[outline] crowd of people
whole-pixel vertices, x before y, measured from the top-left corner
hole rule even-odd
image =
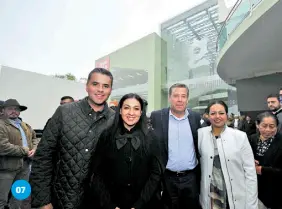
[[[44,209],[196,209],[281,209],[280,192],[282,185],[282,163],[281,108],[279,95],[272,94],[267,97],[268,111],[261,113],[254,121],[248,116],[228,115],[228,106],[222,101],[214,101],[209,104],[203,116],[187,108],[189,97],[189,88],[184,84],[176,83],[170,87],[168,98],[170,104],[169,108],[153,111],[148,119],[146,112],[147,102],[135,93],[129,93],[123,96],[116,107],[109,107],[106,102],[112,92],[113,78],[111,72],[102,68],[96,68],[89,73],[86,85],[88,96],[76,102],[72,97],[63,97],[53,116],[47,122],[42,136],[39,140],[32,128],[18,116],[28,108],[11,99],[1,103],[0,118],[0,209],[8,208],[15,209],[24,208],[24,203],[9,195],[11,186],[18,178],[29,181],[32,189],[30,207]]]

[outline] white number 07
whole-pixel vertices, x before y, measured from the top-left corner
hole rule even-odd
[[[24,193],[26,188],[27,187],[16,187],[16,193]]]

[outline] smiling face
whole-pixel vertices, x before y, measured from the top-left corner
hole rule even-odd
[[[176,87],[172,89],[171,94],[169,97],[170,107],[172,112],[176,114],[180,115],[185,113],[185,109],[187,108],[188,98],[188,93],[186,88],[178,87]]]
[[[125,127],[130,130],[130,129],[134,127],[140,119],[142,113],[141,106],[140,102],[135,98],[129,98],[125,100],[124,101],[120,110],[120,114],[123,121]]]
[[[92,103],[97,106],[103,106],[111,94],[112,86],[111,87],[112,82],[111,78],[107,75],[106,75],[99,73],[93,73],[86,86],[86,90],[88,93],[89,98],[91,102]]]
[[[209,112],[209,119],[212,125],[213,126],[219,128],[223,128],[227,121],[227,114],[225,109],[223,105],[219,104],[215,104],[211,106]]]

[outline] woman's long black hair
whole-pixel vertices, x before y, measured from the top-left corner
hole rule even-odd
[[[133,93],[129,93],[129,94],[124,95],[120,100],[117,108],[116,109],[115,117],[113,125],[111,131],[114,137],[120,127],[124,125],[123,122],[123,120],[120,114],[120,111],[125,100],[134,98],[135,99],[140,103],[142,113],[139,120],[136,125],[136,126],[140,127],[144,135],[146,135],[148,131],[147,121],[146,110],[146,105],[144,104],[144,100],[137,94]]]

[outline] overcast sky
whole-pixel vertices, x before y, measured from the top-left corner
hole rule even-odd
[[[0,65],[4,65],[45,74],[62,74],[70,72],[74,74],[78,77],[86,77],[88,73],[94,66],[95,60],[116,50],[140,38],[153,32],[159,33],[160,22],[161,23],[195,6],[205,0],[79,0],[0,0]]]

